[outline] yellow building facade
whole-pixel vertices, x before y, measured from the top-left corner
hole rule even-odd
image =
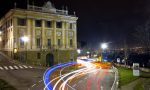
[[[72,60],[75,60],[76,56],[77,42],[77,20],[78,18],[74,15],[68,15],[68,11],[66,10],[59,10],[52,6],[51,2],[47,2],[43,7],[39,7],[32,5],[27,5],[27,9],[21,9],[15,8],[10,10],[5,16],[1,18],[0,22],[1,34],[1,50],[3,51],[11,57],[22,62],[30,64],[38,65],[51,66],[58,63],[61,63]]]

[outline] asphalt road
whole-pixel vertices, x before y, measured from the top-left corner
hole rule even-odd
[[[114,80],[114,78],[115,74],[111,72],[108,72],[111,70],[105,69],[99,69],[101,70],[97,70],[94,72],[88,73],[82,76],[79,76],[79,77],[72,80],[71,79],[69,83],[68,84],[70,85],[68,86],[69,85],[67,85],[64,87],[68,89],[69,90],[73,90],[73,89],[71,89],[74,88],[74,89],[75,90],[111,90]],[[73,87],[72,88],[71,88],[69,86],[70,86]]]
[[[33,88],[39,83],[40,83],[41,86],[43,83],[43,74],[45,70],[46,69],[41,69],[33,67],[28,65],[15,63],[13,60],[10,60],[6,57],[2,55],[1,54],[0,52],[0,79],[2,79],[9,83],[9,84],[13,86],[18,90],[32,90],[32,88]],[[36,89],[33,89],[34,90]]]
[[[91,68],[83,68],[69,72],[65,72],[64,73],[65,69],[60,73],[62,73],[62,77],[60,78],[58,78],[52,82],[53,87],[54,90],[111,90],[112,87],[114,82],[115,77],[115,73],[113,72],[111,71],[113,70],[107,69]],[[52,81],[52,79],[50,80]]]
[[[116,75],[112,72],[108,72],[112,70],[106,69],[92,68],[88,68],[84,67],[76,70],[70,71],[65,71],[65,69],[63,68],[54,72],[50,77],[50,81],[54,80],[53,81],[52,84],[55,90],[60,90],[58,89],[65,90],[111,90],[114,80],[114,75]],[[43,75],[45,71],[45,69],[41,69],[30,66],[24,64],[16,63],[12,60],[10,60],[6,57],[0,54],[0,79],[2,79],[9,83],[9,84],[13,86],[19,90],[44,90]],[[60,75],[62,75],[61,77],[60,79]]]

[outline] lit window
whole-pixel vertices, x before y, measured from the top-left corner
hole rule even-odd
[[[20,18],[18,18],[18,22],[17,22],[19,26],[25,26],[26,24],[26,19]]]

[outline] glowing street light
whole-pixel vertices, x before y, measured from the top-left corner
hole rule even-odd
[[[21,37],[21,40],[24,42],[28,42],[29,40],[30,39],[26,36],[22,36],[24,37]]]
[[[106,51],[104,50],[108,48],[108,43],[102,43],[101,46],[102,52],[101,53],[101,57],[102,59],[100,60],[104,61],[103,56],[103,52]]]
[[[102,49],[104,50],[108,48],[108,44],[106,43],[102,43],[101,46]]]
[[[88,51],[85,53],[89,54],[91,52]]]
[[[77,49],[77,53],[80,54],[81,52],[81,50],[79,49]]]
[[[0,31],[0,35],[2,35],[2,31]]]

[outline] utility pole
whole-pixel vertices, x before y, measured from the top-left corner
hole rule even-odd
[[[127,65],[128,52],[128,47],[127,46],[126,39],[124,39],[124,54],[125,66]]]

